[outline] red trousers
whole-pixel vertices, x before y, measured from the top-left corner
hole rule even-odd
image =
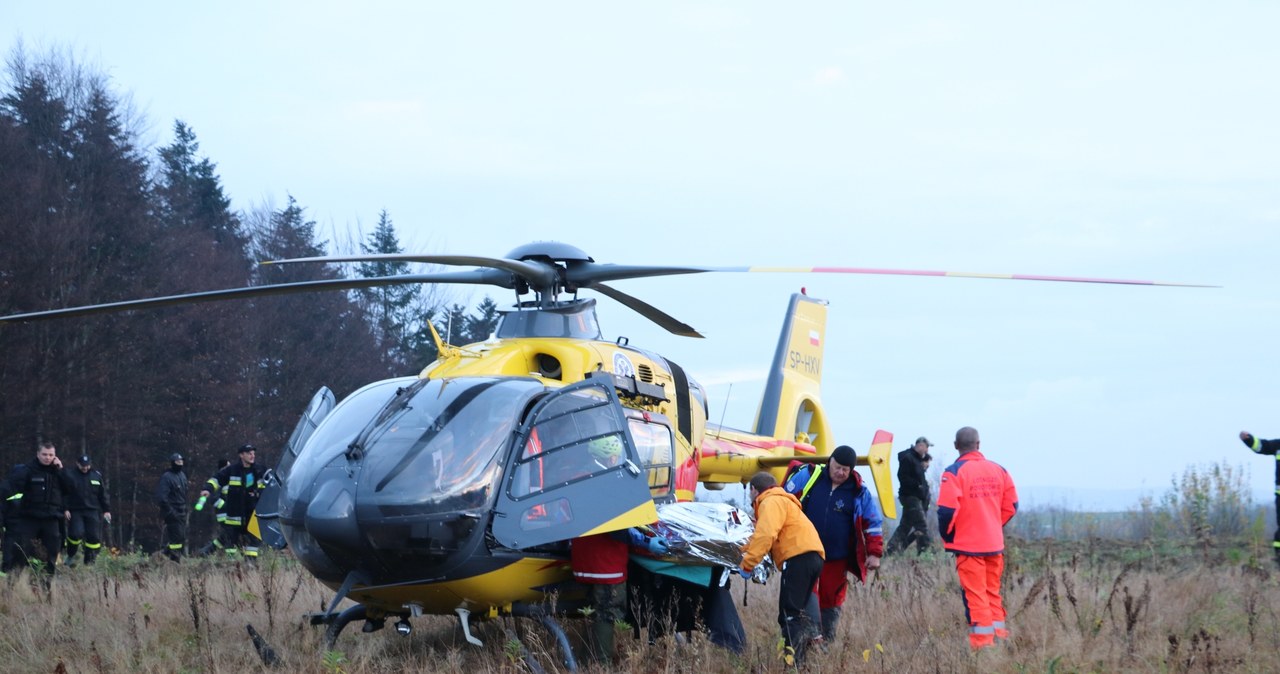
[[[848,583],[847,567],[846,560],[825,561],[815,590],[818,597],[820,609],[838,608],[842,606],[845,600]]]
[[[995,637],[1008,638],[1008,633],[1005,623],[1006,615],[1000,591],[1004,562],[1002,554],[987,556],[972,556],[957,554],[956,567],[963,591],[962,595],[970,631],[969,637],[971,647],[975,649],[993,645]]]

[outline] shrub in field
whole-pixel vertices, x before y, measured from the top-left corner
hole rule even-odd
[[[1203,546],[1209,545],[1217,538],[1240,536],[1246,532],[1256,508],[1250,499],[1244,470],[1226,463],[1216,463],[1206,466],[1192,466],[1173,478],[1170,488],[1157,502],[1146,498],[1141,505],[1144,514],[1149,520],[1151,538],[1173,537]]]

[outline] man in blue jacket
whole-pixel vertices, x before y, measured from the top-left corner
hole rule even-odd
[[[804,512],[816,528],[827,554],[817,586],[817,601],[820,612],[821,632],[824,641],[833,641],[839,623],[848,585],[847,574],[852,574],[859,583],[869,579],[869,573],[878,569],[883,551],[883,520],[874,499],[854,469],[857,460],[856,453],[851,447],[842,445],[834,450],[825,466],[800,468],[787,482],[787,490],[801,499]]]

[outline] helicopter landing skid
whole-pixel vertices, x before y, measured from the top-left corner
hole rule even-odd
[[[567,636],[553,614],[540,605],[533,605],[518,603],[512,607],[511,614],[516,617],[530,618],[538,620],[552,635],[559,646],[562,656],[562,663],[565,669],[570,672],[577,672],[577,664]]]
[[[347,608],[336,615],[327,612],[323,614],[312,614],[311,625],[327,624],[325,638],[326,649],[332,650],[341,631],[352,621],[367,618],[367,610],[364,605],[358,604]]]
[[[470,611],[464,607],[459,607],[454,609],[459,619],[461,628],[466,641],[471,644],[477,646],[483,646],[483,642],[479,639],[472,635],[470,628],[469,621]]]
[[[505,630],[509,643],[518,644],[521,657],[533,674],[547,674],[534,657],[528,650],[515,632],[509,628]],[[571,668],[570,671],[575,671]]]

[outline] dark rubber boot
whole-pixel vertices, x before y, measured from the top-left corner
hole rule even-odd
[[[821,610],[821,629],[822,635],[828,644],[833,643],[840,620],[841,616],[841,607],[834,607]]]

